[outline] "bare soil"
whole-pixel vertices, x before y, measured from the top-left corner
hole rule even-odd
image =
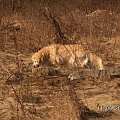
[[[64,120],[71,119],[76,120],[76,114],[71,100],[69,94],[66,90],[68,87],[66,80],[70,72],[69,70],[65,71],[65,69],[62,69],[62,73],[60,72],[55,72],[55,67],[49,67],[45,66],[35,69],[32,68],[31,55],[33,54],[19,54],[19,61],[21,72],[21,74],[18,74],[18,69],[16,63],[16,55],[0,51],[1,61],[1,67],[0,71],[1,75],[0,74],[1,80],[1,92],[0,90],[1,98],[0,108],[1,114],[1,119],[6,119],[10,120],[11,118],[18,119],[23,119],[28,120],[26,119],[44,120],[48,119],[53,120],[60,120],[60,119]],[[120,120],[120,78],[109,79],[105,78],[100,79],[88,78],[84,79],[80,79],[71,81],[73,85],[78,98],[83,101],[86,106],[90,109],[98,113],[102,113],[103,117],[95,115],[87,117],[91,120],[97,120],[95,119],[105,120]],[[119,55],[115,55],[119,52],[119,46],[117,43],[113,52],[114,60],[117,60],[114,64],[119,65]],[[105,60],[107,66],[109,65]],[[26,115],[24,117],[24,111]],[[110,41],[112,45],[113,43]]]
[[[25,0],[27,1],[19,0],[6,0],[0,0],[0,69],[0,120],[77,120],[78,110],[75,104],[75,102],[81,105],[82,103],[93,113],[87,113],[87,111],[82,115],[82,120],[120,120],[120,78],[113,78],[107,77],[107,75],[100,78],[97,78],[85,76],[75,80],[71,81],[68,78],[69,74],[75,71],[77,69],[62,67],[59,69],[52,66],[44,65],[36,69],[32,67],[31,56],[37,51],[45,46],[50,44],[55,43],[56,33],[54,26],[50,21],[45,18],[44,12],[46,7],[59,24],[61,30],[68,39],[75,42],[83,45],[85,49],[89,50],[102,58],[105,66],[108,67],[120,66],[120,1],[106,0],[96,1],[98,0],[80,0],[82,1],[74,0],[60,0],[62,1],[54,0],[46,0],[42,1],[38,0]],[[72,85],[72,88],[76,94],[77,101],[73,101],[72,97],[73,97],[70,93],[70,85]]]

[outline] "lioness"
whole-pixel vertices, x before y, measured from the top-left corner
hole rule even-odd
[[[38,67],[40,62],[44,61],[46,58],[46,60],[51,62],[54,65],[60,65],[64,64],[63,65],[67,64],[73,66],[81,67],[88,66],[90,67],[91,65],[94,66],[100,70],[103,70],[104,69],[102,61],[102,59],[94,54],[84,49],[82,45],[76,44],[68,45],[52,44],[50,45],[45,47],[40,50],[32,56],[33,64],[34,67]]]

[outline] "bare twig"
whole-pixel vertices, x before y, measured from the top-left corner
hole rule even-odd
[[[54,30],[55,30],[55,34],[56,38],[54,42],[57,43],[64,44],[68,44],[72,42],[71,40],[67,38],[61,30],[60,26],[58,22],[55,18],[50,12],[46,6],[45,8],[46,12],[44,14],[45,17],[48,22],[52,25]]]

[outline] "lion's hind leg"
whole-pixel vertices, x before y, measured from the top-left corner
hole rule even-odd
[[[98,58],[97,63],[98,63],[98,67],[100,71],[105,70],[102,59],[100,58]]]

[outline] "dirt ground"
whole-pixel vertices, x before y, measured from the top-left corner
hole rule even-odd
[[[68,85],[66,84],[66,80],[70,71],[68,73],[62,69],[63,73],[58,73],[54,72],[54,68],[50,67],[46,67],[35,69],[32,68],[31,54],[26,55],[21,53],[19,56],[19,62],[22,73],[18,75],[18,69],[16,63],[16,55],[0,51],[1,61],[0,75],[1,83],[1,92],[0,90],[1,98],[0,107],[1,115],[0,113],[1,120],[11,120],[12,118],[17,119],[23,119],[28,120],[26,119],[45,120],[49,119],[52,120],[69,120],[67,119],[76,120],[76,114],[74,109],[74,105],[71,100],[68,91]],[[120,79],[118,78],[109,79],[105,78],[100,79],[90,78],[86,77],[85,79],[80,79],[71,81],[78,98],[81,102],[81,99],[89,109],[94,111],[98,113],[105,113],[102,117],[94,115],[86,117],[92,120],[120,120]],[[113,53],[114,58],[118,66],[119,60],[119,45],[117,43]],[[116,42],[119,43],[119,39],[118,38]],[[106,63],[107,67],[109,64]],[[113,43],[110,41],[111,45]],[[64,76],[60,75],[64,74]],[[114,43],[114,38],[113,41]]]
[[[68,68],[63,66],[58,69],[57,67],[45,65],[41,66],[38,68],[33,68],[32,64],[31,56],[37,51],[45,46],[50,44],[55,43],[56,35],[55,26],[50,18],[51,16],[56,20],[58,25],[60,25],[60,30],[65,36],[69,40],[83,45],[85,49],[89,50],[102,58],[105,67],[107,67],[107,73],[109,73],[109,67],[114,67],[116,66],[120,68],[120,7],[119,9],[120,4],[119,0],[114,1],[110,0],[101,0],[101,3],[96,0],[68,0],[60,2],[56,0],[42,0],[44,1],[36,0],[25,0],[27,1],[19,0],[10,0],[6,1],[4,0],[0,0],[0,70],[0,120],[78,120],[79,114],[83,120],[120,120],[120,77],[111,77],[106,75],[99,78],[92,77],[85,75],[75,80],[71,80],[68,78],[69,74],[74,72],[77,68]],[[84,105],[85,109],[79,108],[80,105]],[[51,15],[46,19],[47,15],[50,11]],[[47,7],[48,9],[47,14],[45,14]],[[120,72],[116,73],[120,76]]]

